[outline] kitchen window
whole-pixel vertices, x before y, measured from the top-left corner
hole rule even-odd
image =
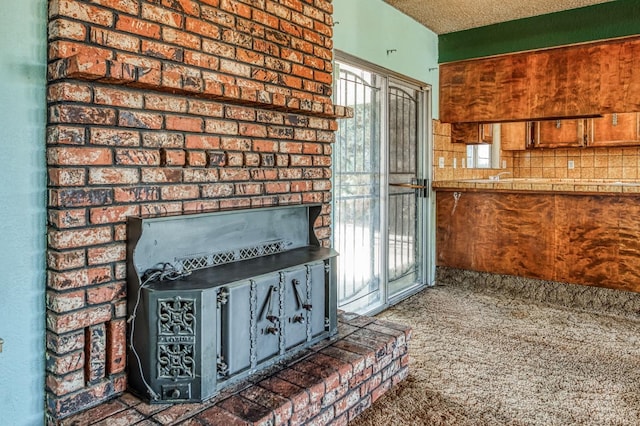
[[[477,144],[475,145],[467,145],[467,168],[492,168],[492,144]]]

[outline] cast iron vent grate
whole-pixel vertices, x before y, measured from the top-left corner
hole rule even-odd
[[[247,260],[273,254],[281,253],[287,250],[287,243],[283,240],[279,240],[244,248],[236,250],[207,254],[203,254],[196,256],[176,259],[184,272],[189,272],[210,267],[238,261]]]

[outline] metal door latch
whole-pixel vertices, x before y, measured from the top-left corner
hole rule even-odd
[[[1,337],[0,339],[0,353],[2,352],[3,348],[4,341]]]
[[[276,327],[274,327],[270,326],[272,327],[268,327],[264,330],[264,334],[270,334],[274,335],[278,333],[279,329]]]

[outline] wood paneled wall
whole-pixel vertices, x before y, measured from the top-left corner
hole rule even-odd
[[[437,265],[442,266],[596,286],[640,292],[640,196],[585,195],[527,193],[462,192],[457,202],[451,191],[437,191],[437,226],[436,235]]]

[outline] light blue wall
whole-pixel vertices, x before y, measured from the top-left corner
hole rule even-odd
[[[334,48],[359,58],[432,85],[432,112],[434,117],[438,117],[438,38],[436,34],[381,0],[333,0],[334,10]],[[387,54],[387,50],[395,50],[393,53]]]
[[[44,407],[44,373],[45,211],[45,192],[46,176],[44,148],[45,119],[46,4],[45,0],[2,1],[0,18],[0,271],[0,338],[4,338],[4,347],[0,357],[0,424],[15,425],[43,425]]]

